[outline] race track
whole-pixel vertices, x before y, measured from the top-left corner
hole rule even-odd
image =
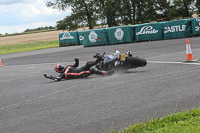
[[[82,46],[77,46],[57,48],[20,53],[0,56],[5,67],[0,67],[0,132],[3,133],[106,133],[112,130],[119,130],[139,122],[144,122],[154,118],[158,118],[173,113],[194,108],[199,106],[200,96],[200,63],[190,63],[188,64],[182,63],[185,59],[185,39],[174,39],[176,40],[155,41],[107,46],[82,48]],[[44,78],[42,74],[46,73],[56,75],[52,68],[58,61],[65,65],[72,64],[75,57],[80,59],[80,65],[84,65],[86,61],[91,60],[94,53],[101,52],[112,53],[117,49],[121,52],[132,51],[133,55],[148,59],[148,65],[143,68],[134,69],[127,72],[118,72],[111,76],[103,77],[94,75],[86,79],[80,79],[55,82]],[[194,58],[200,58],[200,37],[189,38]]]

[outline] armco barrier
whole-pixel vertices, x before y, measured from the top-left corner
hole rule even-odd
[[[195,35],[200,35],[200,18],[193,18],[192,20],[191,18],[192,24],[192,35],[197,36]]]
[[[120,27],[115,27],[107,28],[106,31],[107,29],[108,39],[110,44],[114,44],[123,43],[132,42],[136,41],[134,39],[134,33],[133,26],[118,26]]]
[[[181,20],[171,21],[165,22],[163,23],[164,27],[164,39],[171,39],[180,38],[193,36],[192,35],[191,21],[188,19],[184,19],[186,20]]]
[[[60,47],[68,45],[78,45],[79,43],[78,35],[76,31],[74,32],[68,32],[60,33],[59,36],[59,45]]]
[[[161,23],[149,23],[145,24],[142,24],[134,26],[135,32],[135,40],[138,41],[143,41],[158,40],[162,40],[163,38],[163,24]]]
[[[80,45],[83,45],[84,35],[87,31],[76,31],[78,32],[79,42]]]
[[[94,30],[86,31],[84,34],[84,38],[83,43],[84,47],[91,46],[104,45],[109,44],[107,34],[106,29],[98,29]]]

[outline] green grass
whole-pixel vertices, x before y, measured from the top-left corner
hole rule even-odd
[[[165,118],[154,119],[150,121],[145,123],[141,123],[133,125],[130,125],[130,127],[120,131],[119,132],[115,131],[111,131],[111,133],[199,133],[200,131],[200,109],[192,109],[194,110],[178,113],[164,117]]]
[[[4,45],[0,46],[0,54],[6,54],[19,52],[30,51],[42,49],[55,47],[59,47],[59,41],[57,40],[53,41],[41,41],[37,42],[25,43],[21,44],[9,45]]]
[[[29,34],[38,33],[45,32],[54,31],[58,31],[56,29],[53,29],[49,30],[45,30],[33,31],[20,33],[7,34],[5,35],[0,35],[0,37],[14,36],[19,35]]]

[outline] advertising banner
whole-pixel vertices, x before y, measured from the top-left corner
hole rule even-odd
[[[195,35],[200,35],[200,18],[193,18],[192,20],[191,18],[192,24],[192,35],[197,36]]]
[[[162,23],[164,24],[164,39],[173,39],[177,38],[190,37],[192,34],[191,25],[191,21],[187,19],[183,20],[179,20],[166,22]]]
[[[78,35],[76,31],[74,32],[68,32],[60,33],[59,36],[59,45],[60,47],[68,45],[78,45],[79,43]]]
[[[135,29],[135,35],[136,41],[145,41],[158,40],[162,40],[163,38],[163,24],[161,23],[146,23],[148,24],[144,24],[138,25],[134,27]]]
[[[83,43],[84,47],[90,46],[105,45],[109,44],[107,34],[106,29],[98,29],[94,30],[86,31],[84,34],[84,38]]]
[[[81,45],[83,45],[84,35],[86,32],[87,31],[78,31],[79,43]]]
[[[134,42],[134,33],[133,26],[121,26],[117,27],[112,27],[107,29],[108,39],[110,44],[116,44],[121,43]]]

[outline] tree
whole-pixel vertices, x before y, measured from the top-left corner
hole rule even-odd
[[[109,27],[116,26],[118,25],[117,22],[119,18],[119,8],[121,1],[122,0],[95,0],[95,4],[94,4],[97,10],[96,11],[96,15],[98,16],[99,20],[106,23]]]
[[[183,17],[190,17],[192,14],[194,10],[194,5],[193,7],[194,3],[195,0],[174,0],[174,8],[177,9],[173,11],[176,11],[175,15],[182,18]]]
[[[155,11],[156,9],[155,19],[158,21],[164,21],[162,20],[169,21],[170,20],[169,13],[171,8],[170,5],[170,1],[168,0],[155,0]]]
[[[68,20],[72,20],[73,17],[73,21],[74,19],[75,18],[81,20],[83,20],[84,17],[89,27],[89,29],[94,29],[92,28],[96,25],[95,21],[96,23],[96,18],[94,13],[95,13],[94,1],[92,0],[53,0],[55,1],[51,1],[47,2],[47,6],[49,7],[58,8],[60,10],[64,10],[68,8],[69,7],[71,7],[72,8],[72,18],[70,18],[68,16]],[[81,17],[80,15],[81,13]]]
[[[59,30],[67,30],[72,31],[70,30],[75,30],[80,27],[79,24],[84,22],[84,20],[80,19],[81,14],[73,14],[70,16],[68,16],[62,20],[58,21],[57,20],[57,24],[56,28]]]
[[[197,9],[197,11],[200,15],[200,0],[196,0],[196,4],[195,5]]]
[[[128,25],[129,24],[133,24],[146,23],[154,21],[168,21],[172,19],[190,17],[196,9],[200,14],[200,0],[52,0],[46,3],[48,7],[58,8],[60,10],[66,10],[69,6],[73,10],[71,15],[57,22],[57,29],[68,30],[74,30],[82,26],[89,26],[89,29],[91,29],[95,26],[100,23],[102,24],[106,24],[110,27],[115,26],[122,24]]]

